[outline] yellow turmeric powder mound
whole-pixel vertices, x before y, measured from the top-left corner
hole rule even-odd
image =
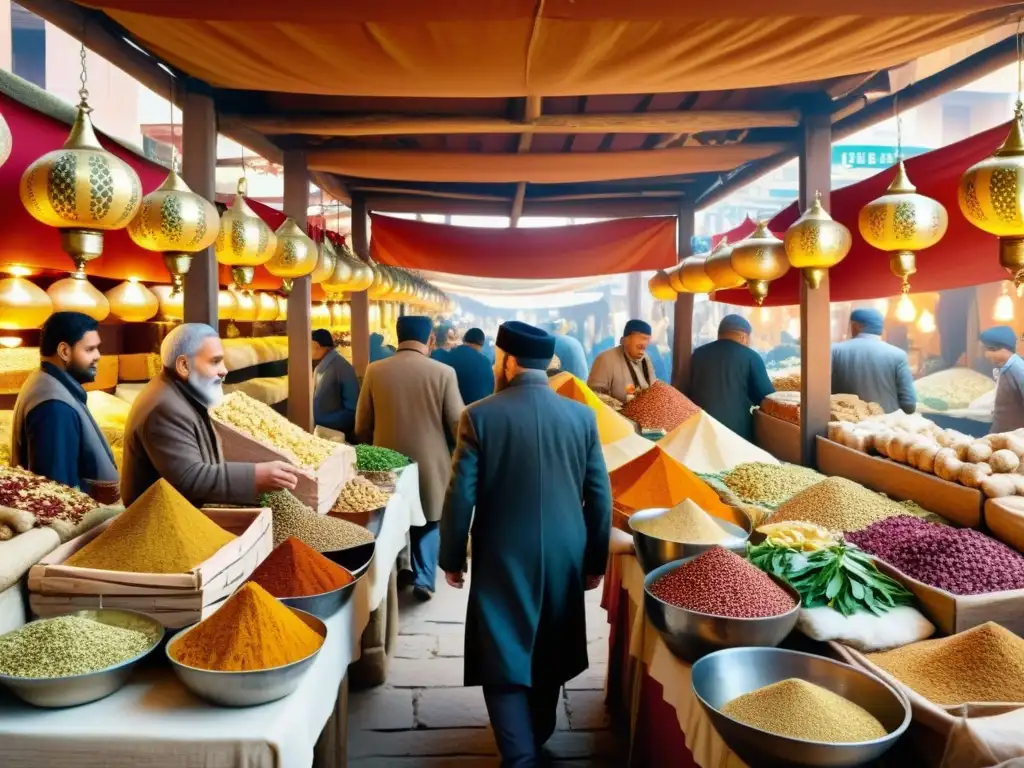
[[[561,373],[549,379],[549,386],[562,396],[588,406],[594,411],[597,421],[599,437],[603,446],[635,434],[635,430],[627,419],[617,413],[600,399],[583,381],[568,373]]]
[[[309,656],[318,650],[324,639],[281,603],[255,582],[247,582],[214,613],[180,638],[168,649],[172,658],[185,666],[217,671],[249,671],[269,669],[293,663]]]
[[[220,527],[192,505],[162,477],[124,511],[99,535],[67,560],[66,565],[95,569],[162,574],[188,573],[236,537]]]

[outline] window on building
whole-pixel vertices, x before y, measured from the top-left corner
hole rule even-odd
[[[971,135],[971,110],[969,106],[958,104],[945,104],[942,108],[942,141],[944,146],[965,139]]]
[[[45,28],[43,20],[15,3],[10,4],[11,21],[11,31],[12,69],[14,74],[44,89],[46,88],[46,51]]]

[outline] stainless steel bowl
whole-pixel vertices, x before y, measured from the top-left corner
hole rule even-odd
[[[194,629],[195,625],[179,632],[168,642],[165,653],[175,673],[184,686],[197,696],[217,705],[233,707],[248,707],[275,701],[291,694],[299,685],[305,672],[311,667],[323,646],[305,658],[283,666],[258,671],[217,671],[201,669],[181,664],[172,655],[172,648],[183,636]],[[326,641],[328,629],[322,620],[301,610],[290,608],[293,613]]]
[[[653,595],[649,589],[654,582],[694,558],[690,557],[666,564],[652,571],[645,577],[644,586],[645,593],[644,602],[646,614],[674,655],[691,662],[719,650],[746,646],[771,647],[778,645],[794,628],[798,618],[801,601],[799,593],[779,578],[767,574],[794,599],[795,607],[787,613],[778,616],[762,618],[741,618],[717,616],[693,611],[672,605]]]
[[[911,708],[905,696],[877,678],[848,665],[819,656],[777,648],[735,648],[714,653],[696,662],[692,668],[692,684],[695,694],[722,738],[730,748],[753,768],[773,768],[777,766],[800,766],[810,768],[841,768],[863,765],[876,759],[892,747],[911,722]],[[720,709],[735,698],[768,685],[790,678],[802,679],[827,689],[859,705],[879,720],[888,733],[885,737],[869,742],[834,744],[797,739],[776,735],[742,723],[721,713]]]
[[[112,626],[141,631],[152,639],[151,645],[143,652],[112,667],[94,672],[71,676],[47,678],[28,678],[0,675],[0,682],[21,699],[38,707],[57,708],[77,706],[101,699],[120,689],[128,680],[135,665],[154,650],[164,638],[165,631],[160,622],[147,615],[135,611],[118,609],[78,610],[69,614]]]
[[[637,529],[634,523],[655,519],[669,512],[669,508],[652,508],[637,511],[629,517],[628,522],[633,537],[636,554],[642,569],[647,573],[667,563],[697,555],[717,545],[741,554],[745,552],[746,542],[751,533],[751,524],[748,519],[744,528],[717,518],[711,518],[733,539],[721,544],[679,543],[658,538]]]
[[[293,597],[281,597],[277,598],[282,604],[311,614],[320,619],[327,619],[348,603],[359,581],[366,572],[366,568],[363,568],[357,577],[347,584],[332,591],[309,596]]]
[[[322,554],[333,562],[345,568],[358,579],[366,572],[375,555],[376,541],[372,541],[342,550],[335,550],[323,551]]]

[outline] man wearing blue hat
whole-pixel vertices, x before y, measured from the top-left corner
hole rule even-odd
[[[647,348],[651,341],[652,328],[646,321],[633,319],[626,323],[620,345],[604,351],[595,359],[587,381],[589,387],[595,392],[608,395],[622,402],[626,402],[641,391],[650,388],[656,378],[653,364],[647,353]]]
[[[414,594],[419,600],[429,600],[435,589],[439,535],[437,530],[451,469],[451,458],[446,435],[455,435],[463,406],[454,369],[429,358],[428,344],[432,328],[431,318],[420,316],[403,316],[397,320],[398,351],[393,356],[370,364],[365,374],[356,409],[355,432],[359,441],[385,447],[402,453],[418,464],[421,501],[427,524],[410,530],[411,558]]]
[[[850,339],[832,346],[832,394],[852,394],[867,402],[877,402],[887,414],[900,410],[910,414],[916,411],[916,392],[906,352],[882,340],[884,317],[877,309],[864,308],[853,311],[850,316]]]
[[[482,687],[503,766],[536,766],[543,746],[554,731],[560,688],[588,667],[584,591],[598,587],[606,567],[612,509],[611,490],[592,409],[557,395],[548,385],[546,370],[554,354],[554,339],[543,330],[513,320],[502,325],[497,333],[496,382],[498,393],[467,408],[462,415],[452,477],[442,518],[440,564],[451,587],[463,588],[471,526],[473,569],[466,624],[464,684]]]
[[[315,424],[343,433],[348,441],[354,441],[355,412],[359,393],[359,381],[355,370],[351,363],[341,355],[329,330],[320,328],[312,331],[312,360],[315,365],[313,405]]]
[[[452,349],[439,358],[432,356],[455,370],[457,376],[460,393],[465,404],[469,405],[488,396],[494,392],[494,376],[492,365],[484,355],[482,351],[485,341],[484,332],[479,328],[470,328],[464,335],[462,344]]]
[[[719,325],[717,340],[697,348],[692,355],[690,380],[686,392],[689,398],[711,416],[748,441],[753,441],[752,407],[759,406],[764,398],[775,391],[767,373],[763,358],[748,347],[752,329],[750,323],[740,315],[731,314],[724,317]]]
[[[998,326],[989,329],[980,334],[980,341],[984,348],[984,356],[994,367],[993,374],[997,382],[993,420],[991,433],[1007,432],[1024,427],[1024,361],[1016,353],[1017,335],[1010,326]]]

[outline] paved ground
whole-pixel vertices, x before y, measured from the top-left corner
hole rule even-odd
[[[468,590],[456,591],[441,582],[434,600],[425,604],[414,603],[407,593],[401,597],[401,633],[385,687],[350,693],[349,758],[353,768],[498,768],[497,750],[490,730],[481,688],[462,688],[465,603]],[[600,589],[588,593],[587,605],[590,669],[566,685],[558,712],[558,730],[547,745],[560,768],[622,766],[621,739],[610,729],[602,692],[606,667],[608,628],[605,612],[600,608]]]

